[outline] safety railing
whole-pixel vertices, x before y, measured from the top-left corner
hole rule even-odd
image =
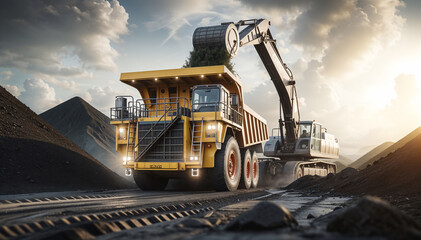
[[[136,111],[134,105],[134,98],[131,96],[116,96],[116,100],[119,99],[122,101],[125,100],[124,105],[122,102],[122,106],[118,106],[111,108],[110,109],[110,119],[113,120],[121,121],[126,120],[133,120],[136,116]],[[128,99],[132,100],[127,102],[127,98]]]
[[[172,116],[181,115],[190,116],[191,113],[189,100],[183,97],[170,97],[168,98],[161,98],[139,99],[134,102],[134,100],[127,102],[127,106],[118,107],[114,107],[110,109],[110,119],[116,121],[121,121],[134,119],[139,118],[150,118],[157,117],[159,118],[165,114],[166,114],[170,117]],[[129,96],[118,96],[117,98],[122,97],[129,98]],[[170,112],[166,110],[171,109]]]
[[[160,117],[164,115],[173,116],[179,115],[190,116],[190,104],[188,99],[183,97],[171,97],[167,98],[160,98],[140,99],[136,100],[136,112],[137,116],[141,118],[145,118]],[[168,109],[172,109],[168,111]]]
[[[242,124],[242,118],[243,114],[240,112],[231,107],[229,107],[226,103],[222,102],[216,102],[212,103],[193,103],[192,106],[192,112],[214,112],[215,114],[215,121],[217,117],[217,113],[220,112],[222,117],[231,121],[241,126]]]

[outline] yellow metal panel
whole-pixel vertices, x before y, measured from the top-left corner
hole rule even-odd
[[[215,154],[217,150],[216,145],[215,143],[204,143],[204,147],[203,164],[203,168],[213,168],[214,166],[214,160]],[[211,147],[208,147],[209,146]]]
[[[181,118],[184,120],[184,160],[185,162],[189,161],[189,159],[191,151],[191,131],[190,118],[184,117]]]
[[[231,78],[235,78],[233,74],[223,65],[216,66],[197,67],[189,68],[171,69],[163,70],[145,71],[139,72],[135,72],[121,73],[120,81],[131,80],[154,79],[178,77],[185,77],[201,75],[216,74],[226,74],[231,76]]]

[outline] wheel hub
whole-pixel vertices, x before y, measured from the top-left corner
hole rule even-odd
[[[249,179],[250,177],[250,171],[251,173],[250,168],[250,162],[248,161],[246,165],[246,178]]]
[[[234,179],[236,175],[237,169],[237,158],[235,153],[232,149],[229,155],[228,164],[228,176],[232,179]]]
[[[257,176],[257,164],[255,161],[253,164],[253,178],[256,178]]]

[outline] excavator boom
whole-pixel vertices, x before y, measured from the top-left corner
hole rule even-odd
[[[292,72],[283,61],[276,46],[276,42],[270,31],[270,21],[266,19],[254,19],[252,20],[242,20],[236,23],[222,23],[221,26],[201,27],[196,29],[193,38],[193,44],[195,48],[206,46],[214,46],[220,43],[224,44],[232,57],[236,55],[239,47],[254,45],[277,91],[280,102],[280,109],[279,128],[281,132],[281,136],[286,136],[280,138],[281,144],[281,151],[287,153],[293,152],[298,139],[298,126],[300,119],[298,100]],[[215,32],[219,32],[222,35],[226,36],[224,41],[216,41]],[[226,28],[226,32],[222,31]],[[235,29],[240,32],[235,32]],[[285,127],[285,133],[283,132]]]

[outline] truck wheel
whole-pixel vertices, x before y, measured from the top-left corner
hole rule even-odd
[[[221,149],[216,152],[215,156],[214,167],[211,171],[211,183],[216,191],[224,191],[228,190],[231,191],[235,191],[238,187],[240,181],[241,175],[241,156],[239,147],[237,142],[234,137],[229,137],[229,139],[222,145]]]
[[[298,179],[302,177],[303,176],[303,172],[301,168],[299,166],[296,171],[296,178],[294,179]]]
[[[257,155],[255,151],[253,151],[251,159],[252,171],[252,188],[257,188],[259,180],[259,173],[260,169],[259,168],[259,164]]]
[[[258,173],[259,177],[257,186],[260,187],[266,187],[270,185],[273,181],[273,177],[270,172],[269,165],[269,161],[263,161],[257,164],[259,165],[258,168],[259,172]]]
[[[239,188],[246,189],[250,189],[250,188],[252,184],[252,170],[253,172],[252,165],[251,152],[247,149],[243,149],[241,152],[242,162],[241,160],[242,165],[241,178],[239,186]]]
[[[133,177],[135,182],[139,188],[146,191],[149,190],[164,190],[168,183],[169,179],[170,178],[161,177],[149,172],[150,171],[139,171],[139,170],[133,172]]]

